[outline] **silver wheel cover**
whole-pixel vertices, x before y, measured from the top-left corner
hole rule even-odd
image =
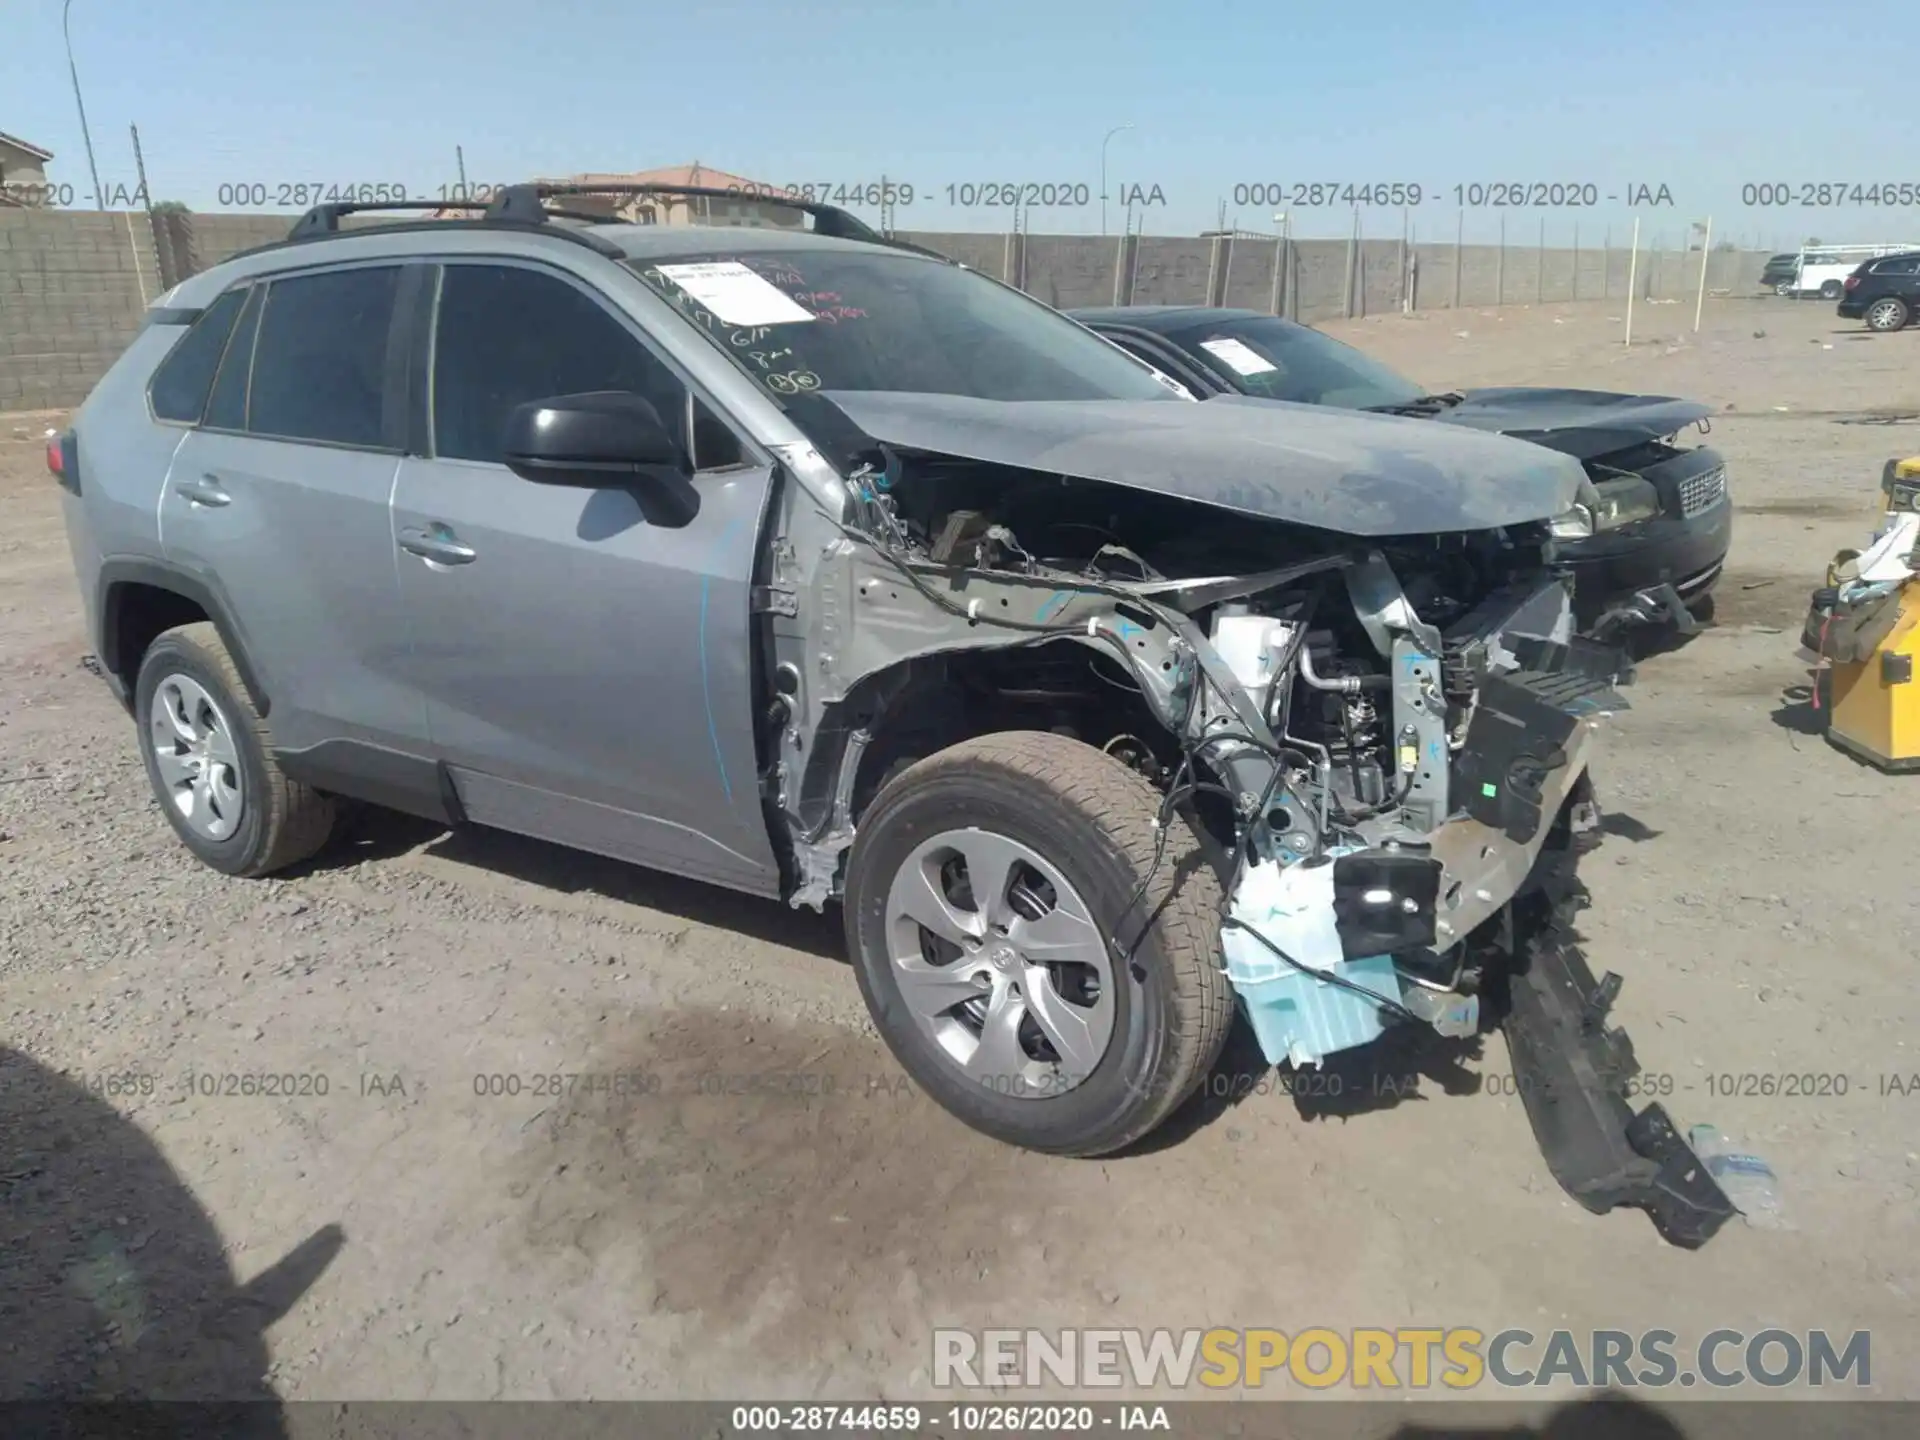
[[[154,691],[149,712],[149,731],[163,798],[194,833],[215,841],[227,840],[236,832],[244,813],[244,781],[230,721],[203,685],[185,674],[175,673],[164,678]]]
[[[989,831],[971,828],[942,832],[917,847],[902,864],[888,890],[886,917],[887,956],[902,998],[917,1027],[960,1072],[995,1092],[1013,1098],[1045,1100],[1083,1084],[1105,1056],[1113,1037],[1115,970],[1107,942],[1083,899],[1055,866],[1026,844]]]

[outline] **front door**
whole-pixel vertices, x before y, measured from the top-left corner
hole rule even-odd
[[[394,514],[401,591],[414,641],[413,675],[426,696],[431,737],[470,819],[750,890],[777,894],[780,878],[761,807],[753,729],[749,607],[753,565],[772,471],[641,338],[639,331],[574,277],[528,263],[448,260],[440,275],[431,359],[431,458],[407,458],[399,467]],[[641,393],[675,424],[694,461],[699,511],[684,527],[650,523],[627,488],[592,490],[528,482],[501,463],[502,426],[518,403],[597,389]]]

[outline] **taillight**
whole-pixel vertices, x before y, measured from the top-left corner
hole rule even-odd
[[[1844,289],[1849,290],[1856,289],[1860,283],[1860,277],[1857,275],[1848,275],[1844,282]]]
[[[46,458],[48,468],[62,486],[75,494],[80,494],[80,477],[77,450],[77,438],[70,430],[47,437]]]

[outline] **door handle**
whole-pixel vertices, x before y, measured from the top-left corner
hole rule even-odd
[[[193,504],[211,507],[221,507],[230,504],[232,498],[212,475],[204,475],[198,480],[182,480],[175,483],[175,491]]]
[[[439,524],[426,528],[409,528],[401,531],[397,542],[404,551],[429,561],[449,565],[470,563],[477,558],[477,551],[459,541],[449,527]]]

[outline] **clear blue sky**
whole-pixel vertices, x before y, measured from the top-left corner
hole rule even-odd
[[[1486,181],[1595,183],[1597,209],[1509,212],[1509,240],[1533,244],[1544,212],[1551,243],[1626,237],[1628,186],[1666,184],[1676,204],[1643,212],[1646,233],[1678,243],[1688,221],[1711,214],[1719,237],[1775,246],[1807,238],[1920,240],[1920,206],[1744,208],[1742,184],[1777,181],[1920,186],[1920,111],[1911,82],[1875,83],[1873,55],[1903,53],[1917,19],[1912,0],[1854,0],[1829,16],[1769,0],[1533,5],[1375,0],[1368,5],[1100,0],[850,3],[845,0],[697,0],[676,4],[586,0],[72,0],[71,37],[104,189],[134,186],[129,124],[138,124],[154,196],[214,210],[223,184],[393,182],[425,196],[455,179],[456,144],[475,183],[699,161],[767,182],[906,180],[918,193],[895,217],[902,228],[1006,229],[1005,210],[949,206],[946,186],[990,181],[1086,184],[1091,205],[1033,213],[1032,229],[1098,233],[1101,137],[1127,121],[1108,149],[1113,229],[1122,185],[1160,186],[1169,204],[1147,212],[1148,233],[1185,234],[1215,224],[1224,199],[1230,224],[1271,230],[1275,205],[1232,202],[1236,184],[1417,182],[1432,196],[1413,215],[1419,239],[1451,239],[1457,219],[1452,186]],[[57,152],[51,171],[85,207],[91,190],[62,39],[60,0],[12,0],[0,55],[0,128]],[[1344,236],[1352,211],[1287,204],[1296,236]],[[1497,234],[1497,211],[1476,208],[1465,219],[1470,241]],[[1368,235],[1398,236],[1399,210],[1364,211]]]

